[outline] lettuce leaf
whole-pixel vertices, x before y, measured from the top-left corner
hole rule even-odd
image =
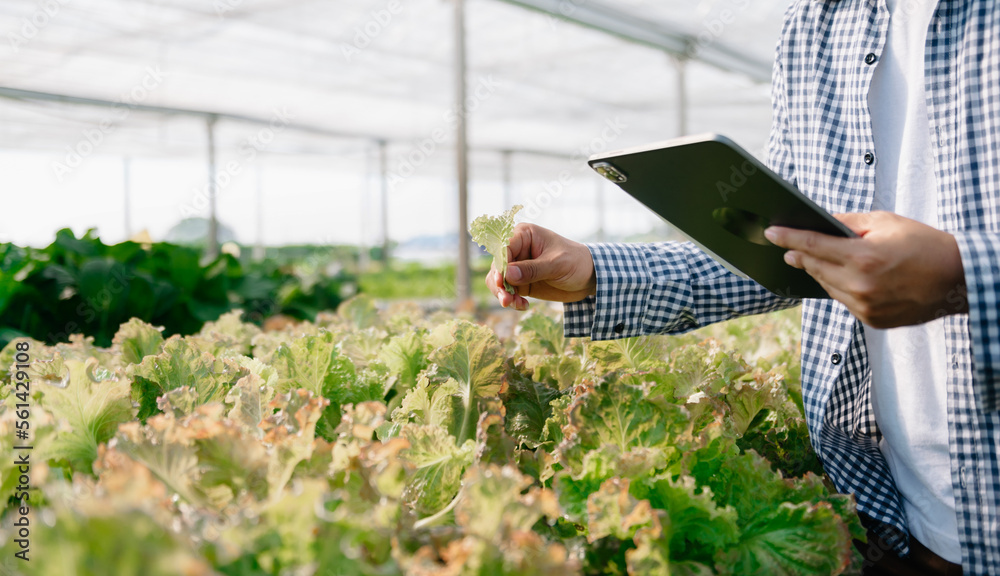
[[[493,257],[492,265],[499,272],[506,276],[509,241],[513,235],[514,225],[514,217],[524,206],[516,205],[499,216],[493,217],[484,215],[477,218],[471,223],[469,230],[474,241],[487,250]],[[504,280],[505,289],[512,294],[516,293],[514,288]]]
[[[494,397],[499,393],[503,383],[505,354],[502,346],[494,333],[489,328],[464,321],[453,321],[439,327],[431,334],[431,341],[435,348],[428,359],[436,365],[439,377],[453,379],[458,385],[458,390],[453,396],[453,421],[458,424],[458,432],[454,435],[460,444],[473,437],[479,414],[478,399],[484,397]]]
[[[163,327],[157,328],[138,319],[134,318],[121,326],[113,338],[112,349],[118,351],[124,364],[139,364],[146,356],[158,354],[162,351],[164,340],[161,334]]]
[[[242,375],[239,367],[227,363],[200,349],[186,339],[174,336],[165,341],[161,354],[145,356],[141,363],[127,366],[126,372],[132,379],[132,398],[139,403],[139,419],[144,423],[150,416],[163,412],[156,402],[159,396],[184,387],[189,387],[195,392],[198,405],[222,401],[231,387]]]
[[[412,473],[402,497],[418,512],[427,515],[435,513],[445,508],[458,492],[462,475],[467,467],[472,463],[475,446],[475,441],[471,439],[460,445],[456,445],[454,438],[440,427],[406,425],[403,434],[409,441],[410,446],[401,453],[402,460],[409,465]]]
[[[552,401],[560,397],[559,391],[527,378],[517,370],[511,370],[505,391],[500,395],[506,410],[505,424],[507,432],[528,448],[536,448],[542,444],[545,424],[552,415]]]
[[[79,359],[64,359],[62,353],[56,352],[54,358],[48,361],[41,360],[33,362],[29,371],[35,390],[41,392],[40,405],[54,418],[51,431],[40,448],[44,458],[66,464],[69,470],[92,474],[92,462],[97,458],[99,445],[112,438],[120,424],[130,421],[135,417],[129,395],[129,381],[118,371],[111,371],[99,365],[97,358]]]

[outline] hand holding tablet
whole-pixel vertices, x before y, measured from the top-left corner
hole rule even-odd
[[[588,161],[591,167],[659,215],[728,269],[745,278],[751,278],[775,294],[795,298],[829,298],[827,292],[805,271],[791,267],[782,259],[786,250],[770,243],[764,236],[764,230],[771,225],[815,231],[840,237],[856,237],[855,233],[729,139],[715,134],[681,138],[651,145],[593,156]]]

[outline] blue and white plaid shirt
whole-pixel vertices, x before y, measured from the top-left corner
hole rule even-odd
[[[995,1],[941,0],[930,24],[926,48],[926,91],[941,227],[957,237],[965,272],[969,313],[948,315],[946,325],[949,442],[964,574],[1000,574],[1000,462],[997,451],[1000,440],[1000,136],[1000,8]],[[872,211],[875,171],[865,154],[877,156],[867,101],[869,84],[886,42],[890,14],[879,0],[797,0],[789,7],[777,51],[772,84],[773,120],[766,164],[831,213]],[[565,335],[600,340],[648,334],[680,333],[740,315],[760,314],[793,306],[801,302],[772,294],[754,282],[737,277],[689,243],[589,244],[597,273],[597,296],[565,305]],[[909,535],[901,500],[878,444],[880,436],[871,405],[870,376],[863,327],[841,303],[831,300],[805,299],[803,305],[802,382],[811,442],[837,489],[857,497],[859,511],[873,520],[873,528],[901,555],[909,554]],[[966,295],[955,291],[950,297],[956,311]]]

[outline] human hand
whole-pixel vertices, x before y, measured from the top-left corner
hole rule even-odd
[[[867,214],[855,213],[834,216],[858,234],[860,238],[840,238],[820,233],[773,226],[765,230],[765,236],[775,245],[789,249],[784,260],[791,266],[805,270],[822,285],[833,298],[843,303],[863,323],[874,328],[889,328],[923,323],[944,315],[968,312],[963,266],[957,242],[952,235],[921,223],[889,212],[878,211]]]
[[[486,284],[504,308],[513,304],[516,309],[523,311],[528,308],[527,297],[560,302],[576,302],[596,293],[596,279],[592,255],[585,245],[565,238],[545,228],[536,225],[521,223],[516,226],[508,248],[507,282],[515,288],[516,295],[512,295],[504,289],[502,274],[492,267],[486,278]]]

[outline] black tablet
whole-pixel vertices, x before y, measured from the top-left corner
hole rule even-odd
[[[764,229],[771,225],[810,230],[841,237],[857,237],[852,231],[729,139],[716,133],[682,138],[630,149],[592,156],[588,162],[591,167],[670,223],[707,253],[736,274],[754,280],[777,295],[799,298],[830,298],[825,290],[808,274],[785,263],[782,256],[786,250],[770,243],[763,235]]]

